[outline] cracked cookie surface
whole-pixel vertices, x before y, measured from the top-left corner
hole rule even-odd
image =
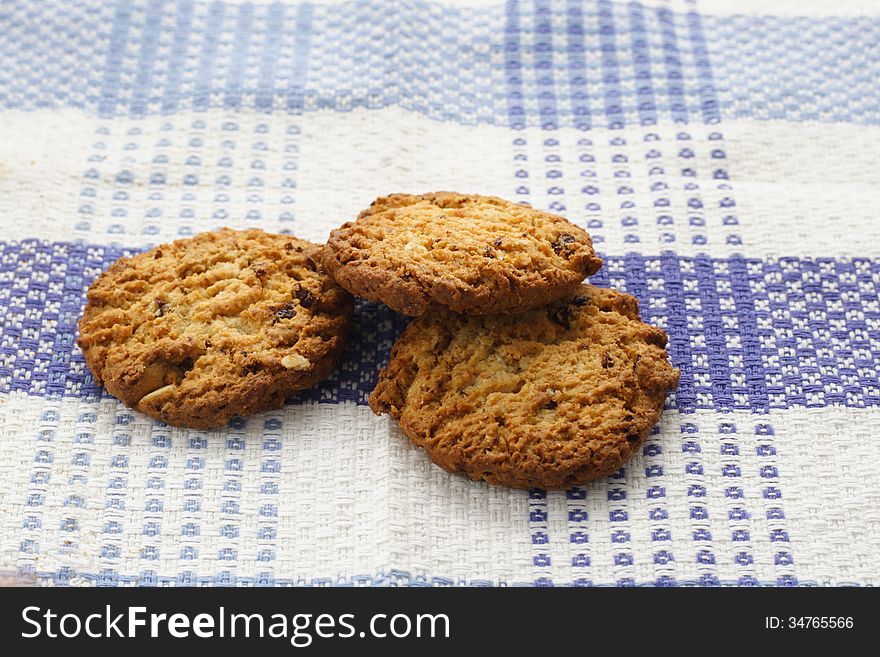
[[[291,393],[312,386],[329,375],[343,347],[354,300],[321,270],[319,246],[291,236],[274,235],[258,230],[220,230],[159,246],[147,252],[117,260],[89,287],[85,309],[79,324],[79,345],[96,380],[127,405],[169,424],[195,428],[224,426],[231,417],[279,407]]]
[[[424,448],[435,462],[449,471],[467,473],[472,479],[519,488],[565,488],[613,473],[637,451],[660,417],[668,391],[678,386],[679,372],[668,363],[666,332],[639,320],[637,300],[628,294],[584,284],[569,296],[546,307],[515,316],[465,316],[437,307],[411,323],[393,348],[388,366],[383,369],[369,402],[375,414],[389,413],[413,442]]]
[[[331,232],[323,257],[324,268],[345,288],[361,298],[383,302],[396,311],[413,316],[421,315],[431,304],[439,304],[466,314],[515,313],[540,306],[566,295],[601,267],[588,233],[562,217],[493,197],[442,192],[420,195],[397,194],[379,198],[355,220]]]

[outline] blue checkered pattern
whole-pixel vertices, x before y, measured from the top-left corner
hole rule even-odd
[[[655,123],[659,119],[716,123],[724,116],[877,124],[880,20],[877,16],[842,18],[702,16],[697,2],[684,2],[677,12],[659,3],[569,0],[517,0],[466,8],[416,0],[393,3],[365,0],[331,3],[237,3],[151,0],[134,2],[70,3],[54,0],[42,3],[8,2],[2,10],[0,101],[5,108],[79,107],[105,115],[144,114],[216,107],[295,111],[372,109],[395,105],[444,121],[556,127]]]
[[[880,480],[872,467],[880,425],[880,243],[875,184],[860,162],[874,159],[880,134],[880,16],[751,15],[720,2],[594,0],[250,2],[174,0],[10,1],[0,9],[0,242],[0,463],[0,554],[0,569],[60,584],[370,585],[778,585],[877,584]],[[184,431],[158,424],[119,404],[94,382],[76,345],[76,326],[90,282],[114,260],[164,241],[224,226],[257,226],[318,240],[375,196],[416,184],[498,194],[566,215],[590,231],[606,265],[591,282],[628,291],[640,300],[643,318],[666,329],[682,382],[639,457],[608,479],[562,492],[498,490],[444,474],[365,404],[405,319],[380,305],[358,302],[353,337],[332,377],[275,412],[237,420],[219,432]],[[834,148],[810,146],[818,135]]]
[[[683,258],[670,253],[657,257],[605,256],[603,268],[590,282],[625,290],[641,300],[643,318],[669,331],[672,364],[681,369],[681,381],[670,405],[687,414],[699,409],[744,410],[760,413],[797,406],[814,407],[830,406],[880,407],[880,261],[867,259],[840,261],[826,258],[716,259],[707,257]],[[132,254],[132,250],[74,243],[29,242],[0,244],[0,301],[6,310],[6,320],[0,330],[0,392],[22,391],[29,394],[94,399],[108,394],[93,381],[75,341],[76,323],[85,301],[85,290],[94,278],[120,256]],[[380,305],[358,302],[355,318],[358,329],[334,375],[314,389],[297,394],[296,403],[308,401],[365,404],[392,344],[406,325],[406,319]]]

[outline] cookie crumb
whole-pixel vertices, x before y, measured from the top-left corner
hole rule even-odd
[[[405,245],[404,250],[405,252],[415,254],[423,254],[428,253],[428,249],[423,245],[413,241],[410,241]]]

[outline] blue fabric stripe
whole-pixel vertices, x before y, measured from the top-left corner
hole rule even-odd
[[[247,2],[239,6],[235,20],[236,29],[234,34],[233,49],[230,60],[230,68],[226,82],[226,91],[224,101],[224,108],[238,108],[242,106],[245,89],[245,72],[248,61],[249,47],[254,28],[253,22],[254,14],[254,7]]]
[[[602,66],[602,80],[604,91],[606,116],[609,128],[618,128],[623,127],[625,120],[623,106],[623,96],[620,83],[620,72],[616,56],[616,32],[614,16],[614,4],[608,0],[600,0],[598,4],[599,32],[599,48],[601,52]]]
[[[706,40],[701,17],[699,13],[692,11],[687,13],[687,20],[699,85],[698,93],[700,100],[700,109],[705,123],[716,123],[720,121],[719,106],[709,52]]]
[[[731,373],[728,367],[729,353],[727,346],[729,342],[729,331],[725,329],[718,297],[718,280],[713,262],[707,257],[698,257],[694,262],[701,309],[699,316],[703,324],[702,336],[705,340],[705,355],[708,362],[707,374],[710,380],[711,392],[715,407],[719,410],[731,410],[734,406],[731,387]]]
[[[506,79],[508,120],[511,128],[518,129],[524,127],[525,109],[523,101],[523,88],[521,54],[520,23],[519,0],[508,0],[507,5],[506,23],[504,33],[505,72]]]
[[[162,64],[157,56],[157,48],[161,31],[161,22],[163,5],[165,0],[150,0],[146,11],[145,24],[148,28],[144,30],[136,71],[133,96],[131,102],[131,111],[136,114],[141,114],[145,113],[151,97],[156,91],[151,83],[154,71]]]
[[[226,6],[220,2],[213,2],[209,7],[208,18],[205,32],[203,36],[204,41],[199,61],[198,69],[194,79],[194,89],[192,104],[195,109],[206,109],[212,106],[212,92],[215,81],[214,68],[219,45],[224,14]]]
[[[306,86],[307,74],[307,61],[312,35],[312,28],[313,8],[308,4],[303,4],[297,9],[295,28],[295,46],[294,65],[291,71],[287,88],[288,100],[287,107],[289,111],[301,112],[304,108],[304,99],[307,92]]]
[[[629,15],[632,34],[631,43],[635,73],[636,93],[636,100],[641,125],[653,125],[657,123],[656,100],[653,85],[653,79],[647,28],[645,24],[644,7],[639,3],[634,2],[629,4]]]
[[[132,11],[130,6],[120,3],[117,7],[111,31],[111,37],[104,67],[104,74],[98,112],[105,115],[114,113],[118,105],[118,98],[121,87],[120,79],[122,70],[126,63],[126,49]]]
[[[667,254],[657,257],[630,255],[605,257],[606,265],[591,281],[628,290],[640,299],[645,320],[665,327],[670,335],[670,359],[682,370],[681,385],[669,403],[680,411],[745,409],[761,413],[780,408],[829,406],[880,407],[880,310],[875,303],[880,293],[880,259],[781,258],[767,259],[688,257]],[[96,399],[104,394],[88,373],[75,342],[76,324],[84,302],[84,293],[91,281],[117,257],[131,252],[116,246],[30,241],[0,243],[0,309],[7,319],[0,328],[0,392],[20,391],[45,397],[67,396]],[[300,393],[291,402],[365,403],[394,341],[408,320],[377,304],[359,303],[356,310],[356,330],[335,374],[317,388]]]
[[[880,125],[880,47],[880,17],[823,18],[787,17],[705,16],[703,23],[723,115],[727,117],[745,117],[768,120],[841,122]]]
[[[676,32],[675,17],[670,10],[663,8],[657,10],[657,15],[660,22],[666,73],[667,91],[671,116],[674,121],[686,123],[689,117],[685,100],[683,65]]]
[[[584,19],[580,0],[568,0],[567,7],[567,34],[568,64],[573,126],[584,131],[592,126],[592,120],[589,102],[591,93],[587,80],[587,68],[585,54],[585,38]]]
[[[681,410],[694,411],[698,405],[694,381],[694,355],[691,347],[693,339],[689,325],[683,274],[680,259],[671,253],[660,256],[660,273],[664,281],[664,290],[666,294],[667,332],[677,338],[674,348],[676,353],[676,365],[680,368],[681,374],[676,396]]]
[[[743,359],[747,364],[744,371],[748,388],[748,396],[753,402],[756,408],[763,409],[769,408],[769,400],[762,362],[762,354],[760,337],[758,333],[757,315],[753,296],[748,281],[747,262],[741,259],[732,259],[729,263],[731,279],[731,288],[734,301],[738,310],[739,324],[739,335],[742,342]]]
[[[555,129],[559,124],[559,115],[557,109],[557,83],[554,78],[554,51],[552,17],[551,5],[549,0],[536,0],[535,6],[534,29],[534,65],[537,82],[540,123],[544,129]]]
[[[285,5],[281,4],[272,4],[267,8],[265,44],[262,53],[258,87],[259,91],[256,98],[256,108],[262,110],[271,110],[273,106],[273,95],[272,90],[277,74],[277,61],[280,55],[283,36]]]
[[[546,491],[539,489],[530,489],[528,493],[529,529],[532,547],[532,562],[535,578],[531,585],[541,587],[553,587],[554,583],[551,576],[552,570],[552,560],[549,550],[550,545],[548,521],[549,511]]]
[[[161,111],[166,114],[177,110],[181,84],[185,76],[190,73],[187,58],[187,49],[190,41],[194,4],[193,0],[180,0],[177,6],[175,29],[174,29],[168,67],[167,81],[162,96]]]
[[[393,12],[380,0],[289,6],[299,17],[295,31],[279,31],[281,4],[264,7],[203,1],[92,0],[78,4],[5,2],[0,19],[0,110],[74,106],[106,116],[175,110],[179,107],[271,107],[268,98],[286,97],[281,106],[298,111],[309,97],[309,109],[399,106],[444,121],[511,125],[511,108],[517,108],[516,125],[589,126],[589,99],[603,95],[607,122],[612,125],[658,120],[717,122],[720,116],[880,124],[880,56],[875,45],[880,39],[880,18],[833,18],[723,17],[600,0],[572,0],[556,5],[544,0],[513,0],[495,7],[440,7],[425,0],[413,0],[396,6]],[[443,51],[401,46],[410,36],[401,32],[400,39],[371,39],[370,30],[376,22],[391,31],[413,25],[426,34],[438,34],[453,24],[460,37],[444,46]],[[488,39],[488,52],[504,52],[508,69],[485,67],[486,51],[462,45]],[[333,56],[338,33],[357,46],[357,63]],[[295,52],[294,74],[266,65],[281,49]],[[29,51],[26,35],[42,24],[48,26],[38,54]],[[551,64],[567,50],[568,80],[553,75]],[[172,26],[171,53],[157,47],[162,25]],[[522,54],[533,56],[536,78],[522,79]],[[483,88],[507,91],[490,95],[476,112],[473,100]],[[424,100],[437,94],[434,81],[442,77],[447,82],[440,101]],[[263,62],[259,75],[245,75],[243,66]],[[534,31],[535,51],[529,51],[522,36]],[[306,58],[311,43],[327,57]],[[107,31],[100,24],[103,15],[114,16]],[[549,20],[553,12],[565,11],[565,20]],[[589,69],[590,60],[601,61],[601,70]],[[488,22],[488,36],[476,30]],[[572,111],[562,101],[570,96]]]

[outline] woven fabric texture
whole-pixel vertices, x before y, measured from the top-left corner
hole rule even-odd
[[[880,199],[876,169],[880,146],[880,6],[867,2],[624,0],[329,0],[319,1],[98,0],[34,2],[11,0],[0,5],[0,575],[59,585],[499,585],[504,586],[877,585],[880,581]],[[566,491],[516,491],[475,483],[440,470],[387,419],[373,416],[365,402],[406,319],[377,304],[357,303],[353,338],[331,379],[290,399],[283,409],[235,421],[220,431],[169,428],[125,407],[95,384],[74,341],[86,289],[103,268],[120,256],[220,226],[262,228],[319,241],[381,194],[438,190],[493,194],[563,214],[589,231],[606,265],[592,281],[634,293],[647,320],[666,329],[682,382],[641,453],[614,476]]]

